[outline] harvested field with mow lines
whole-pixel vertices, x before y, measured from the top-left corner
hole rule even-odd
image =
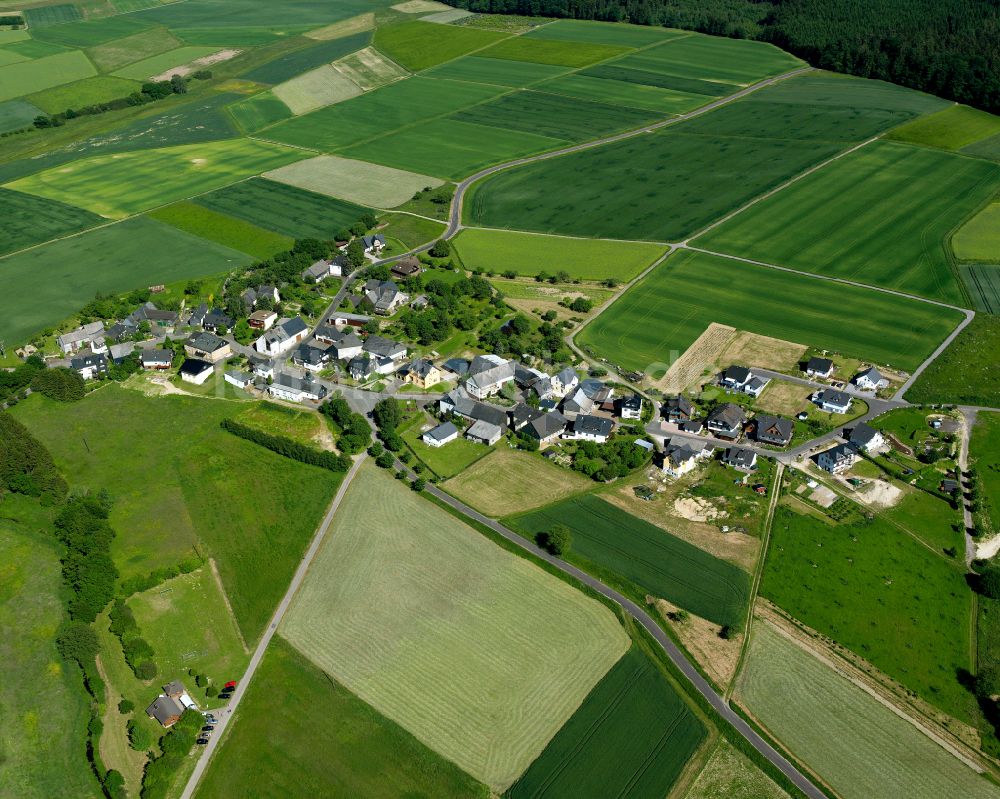
[[[657,667],[642,650],[634,645],[594,689],[572,717],[558,732],[539,757],[507,793],[508,799],[540,799],[570,797],[577,799],[602,799],[625,796],[631,799],[661,799],[668,794],[690,758],[705,738],[706,730]]]
[[[501,548],[374,466],[366,466],[351,485],[325,542],[283,623],[282,634],[311,660],[375,708],[473,776],[501,791],[518,777],[628,647],[630,641],[612,612],[571,586]]]
[[[957,796],[966,799],[998,799],[1000,790],[880,702],[763,621],[755,625],[747,660],[739,680],[738,700],[797,756],[813,769],[844,799],[940,799]]]
[[[341,75],[359,85],[365,92],[407,77],[408,73],[398,65],[387,58],[374,48],[368,47],[360,50],[339,60],[332,65]]]
[[[342,75],[329,65],[324,65],[275,86],[272,91],[275,96],[288,106],[294,115],[300,115],[316,109],[342,101],[361,94],[362,90],[352,81]]]
[[[584,494],[530,513],[508,519],[510,525],[529,539],[562,523],[572,531],[572,546],[566,557],[611,584],[624,585],[634,595],[651,594],[665,599],[719,625],[736,625],[743,617],[749,592],[749,575],[731,563],[723,561],[651,524],[627,513],[591,494]]]
[[[628,291],[577,336],[577,343],[629,369],[666,368],[671,358],[685,351],[712,321],[791,342],[805,344],[909,370],[917,367],[963,318],[960,312],[868,289],[845,285],[688,250],[678,252]],[[842,310],[851,306],[855,312],[851,325],[844,325]],[[753,303],[747,302],[745,290],[754,286]],[[880,320],[895,319],[890,329]]]

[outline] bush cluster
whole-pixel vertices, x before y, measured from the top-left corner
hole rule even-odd
[[[110,631],[118,637],[122,647],[126,662],[138,679],[149,680],[156,676],[157,668],[153,660],[154,651],[152,647],[142,636],[132,611],[121,598],[115,600],[110,613]]]
[[[0,499],[6,491],[41,498],[44,504],[56,504],[64,499],[68,490],[66,482],[59,473],[49,452],[25,427],[10,414],[0,411]]]
[[[71,498],[54,521],[56,538],[63,544],[62,569],[63,580],[70,596],[68,607],[71,620],[92,623],[114,595],[118,572],[110,553],[110,546],[115,534],[107,520],[111,505],[107,495],[95,496],[88,495]]]
[[[330,418],[340,431],[340,437],[337,444],[339,451],[345,455],[353,455],[367,448],[371,441],[371,429],[365,417],[360,414],[353,412],[347,402],[341,397],[334,397],[320,406],[320,412]]]

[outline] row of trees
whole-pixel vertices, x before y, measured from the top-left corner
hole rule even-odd
[[[993,0],[448,0],[453,5],[478,12],[615,21],[683,28],[721,36],[769,41],[821,68],[884,80],[928,92],[994,112],[1000,111],[1000,5]]]
[[[154,651],[151,645],[142,637],[140,629],[133,613],[123,599],[119,598],[114,601],[110,615],[110,631],[119,638],[126,662],[136,676],[142,680],[152,680],[159,670],[153,660]]]
[[[0,500],[6,492],[17,493],[42,499],[43,504],[52,505],[63,501],[68,491],[68,485],[57,469],[50,453],[21,423],[8,413],[0,411]]]
[[[350,467],[349,456],[316,449],[284,436],[269,434],[230,419],[223,419],[220,424],[223,429],[239,437],[250,441],[291,459],[337,472],[346,472]]]

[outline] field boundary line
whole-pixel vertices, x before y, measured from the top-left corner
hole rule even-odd
[[[238,637],[245,654],[251,653],[239,625],[223,583],[214,558],[208,558],[208,564],[214,580],[219,590],[226,608],[235,628]]]
[[[474,231],[479,230],[492,232],[511,233],[541,237],[558,238],[579,241],[600,241],[612,243],[643,244],[665,248],[673,246],[670,242],[651,240],[644,240],[598,237],[572,236],[566,234],[550,233],[535,231],[522,230],[515,228],[505,228],[478,225],[474,226],[463,226],[462,230]]]
[[[197,761],[179,799],[191,799],[200,780],[210,763],[220,740],[226,738],[229,727],[249,684],[263,659],[269,644],[291,604],[323,543],[347,491],[368,455],[363,451],[354,461],[351,467],[345,475],[318,526],[295,572],[283,597],[276,608],[255,649],[246,670],[238,683],[229,704],[222,711],[216,711],[218,720],[216,734],[211,737]]]
[[[767,624],[781,636],[834,671],[838,675],[870,696],[897,716],[910,724],[943,749],[977,773],[984,774],[987,770],[935,730],[930,728],[926,722],[911,715],[865,681],[849,672],[858,670],[851,664],[839,664],[826,653],[790,632],[778,619],[791,624],[772,608],[768,608],[760,618],[762,622]]]

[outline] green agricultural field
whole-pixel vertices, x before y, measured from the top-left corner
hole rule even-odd
[[[332,65],[339,73],[359,86],[366,92],[409,76],[409,73],[400,66],[384,56],[376,48],[369,47],[358,51],[339,60]]]
[[[61,113],[71,108],[79,109],[83,107],[126,97],[140,88],[140,83],[109,76],[97,76],[55,87],[28,96],[24,98],[49,114]]]
[[[738,696],[761,722],[844,799],[894,799],[901,796],[923,799],[959,796],[975,799],[996,799],[1000,794],[997,787],[960,762],[910,723],[765,623],[755,627],[745,667],[739,678]]]
[[[580,333],[576,341],[625,368],[642,370],[653,364],[665,366],[690,346],[712,321],[740,329],[911,370],[920,364],[963,318],[959,312],[886,293],[803,276],[692,251],[682,251],[658,267]],[[850,325],[843,325],[843,308],[850,306],[858,311]],[[749,303],[747,289],[751,285],[753,301]],[[893,319],[891,328],[883,321]]]
[[[632,799],[661,799],[667,795],[706,736],[705,727],[686,705],[679,694],[645,653],[634,646],[606,675],[523,775],[505,795],[511,799],[542,799],[546,797],[575,797],[582,799],[628,796]]]
[[[628,648],[629,640],[613,613],[573,587],[503,549],[374,466],[366,466],[356,478],[281,628],[286,639],[335,679],[432,748],[496,790],[505,788],[523,772],[596,684]]]
[[[453,117],[428,121],[388,135],[373,139],[342,151],[346,155],[405,169],[435,174],[443,178],[458,180],[489,165],[560,147],[566,142],[528,133],[461,121]]]
[[[43,58],[0,66],[0,101],[12,99],[96,75],[96,69],[81,51],[72,51]]]
[[[423,78],[412,78],[388,85],[378,90],[279,124],[268,131],[268,138],[297,146],[329,151],[334,150],[387,134],[401,127],[418,123],[485,101],[501,93],[501,87]]]
[[[593,488],[593,482],[576,472],[549,463],[539,455],[499,448],[444,484],[444,489],[462,501],[490,516],[499,517],[536,508]]]
[[[387,208],[401,205],[423,188],[441,186],[442,181],[432,177],[360,161],[330,156],[319,156],[270,171],[263,176],[270,180],[292,185],[302,189],[335,197],[364,206]]]
[[[427,71],[426,75],[430,77],[490,84],[512,87],[521,87],[565,74],[570,68],[558,66],[477,56],[467,56],[443,64]]]
[[[453,119],[525,132],[573,142],[598,138],[621,130],[637,128],[657,120],[655,113],[535,91],[520,91],[454,114]]]
[[[343,475],[290,460],[220,429],[220,420],[244,411],[246,404],[179,396],[150,397],[135,391],[111,385],[88,396],[84,401],[67,405],[36,396],[15,406],[16,416],[49,448],[62,472],[70,477],[73,490],[109,489],[115,501],[110,521],[117,533],[111,551],[123,578],[140,575],[191,556],[195,547],[202,556],[214,558],[244,640],[253,645],[281,597]],[[274,481],[277,472],[286,479]]]
[[[666,253],[666,248],[658,244],[546,236],[520,232],[466,228],[455,238],[454,243],[466,267],[499,274],[511,270],[521,275],[534,276],[542,272],[554,275],[565,271],[572,278],[592,281],[614,278],[620,281],[629,281]]]
[[[195,198],[198,204],[293,238],[309,238],[332,239],[338,231],[355,223],[370,209],[262,178],[252,178]]]
[[[971,669],[970,618],[972,595],[965,581],[963,565],[935,552],[878,515],[871,521],[835,524],[779,506],[775,515],[761,589],[761,594],[807,625],[853,651],[926,700],[964,722],[974,723],[978,712],[973,695],[957,680],[959,672]]]
[[[26,9],[24,13],[29,28],[40,28],[67,23],[71,23],[82,18],[81,9],[74,4],[70,3],[63,3]]]
[[[803,61],[771,45],[747,40],[692,34],[673,39],[617,61],[618,66],[642,69],[696,79],[743,85],[802,67]]]
[[[43,29],[33,30],[31,35],[37,39],[73,47],[87,48],[132,35],[150,27],[143,16],[114,16],[98,20],[82,21],[60,20],[71,23],[47,26]],[[35,28],[38,23],[31,23],[28,27]],[[36,9],[36,14],[44,9]]]
[[[983,261],[995,263],[1000,262],[1000,202],[994,202],[984,208],[967,222],[953,235],[951,243],[955,256],[961,260]]]
[[[362,89],[349,79],[343,76],[330,65],[324,65],[277,85],[273,89],[273,94],[286,105],[297,116],[353,97],[362,93]]]
[[[147,80],[155,76],[165,75],[169,79],[169,71],[187,64],[218,51],[218,47],[206,46],[184,46],[143,59],[113,72],[115,76],[141,81]]]
[[[566,19],[560,19],[536,28],[525,35],[526,39],[542,39],[638,48],[688,35],[686,32],[648,26]]]
[[[227,109],[239,127],[244,133],[251,134],[280,121],[291,118],[293,114],[286,104],[284,103],[269,90],[229,105]]]
[[[56,201],[0,188],[0,217],[5,221],[0,230],[0,254],[5,254],[88,228],[104,222],[102,218],[85,210]]]
[[[372,5],[364,0],[339,0],[335,5],[326,0],[298,0],[294,3],[284,5],[280,16],[275,15],[273,6],[253,0],[198,0],[194,2],[166,4],[139,15],[151,22],[165,24],[172,28],[217,28],[222,29],[237,28],[268,28],[279,34],[311,29],[351,17],[361,12],[370,10]]]
[[[730,84],[683,77],[640,68],[622,66],[622,59],[611,63],[598,65],[579,72],[579,76],[612,81],[616,84],[627,83],[639,86],[655,87],[709,98],[723,96],[734,92],[734,87]]]
[[[3,46],[3,51],[31,59],[41,58],[60,53],[65,52],[72,48],[67,48],[61,45],[32,39]]]
[[[421,217],[400,213],[390,213],[380,216],[380,221],[388,224],[382,231],[388,240],[394,239],[400,242],[408,249],[412,249],[440,237],[445,232],[445,224]],[[393,246],[390,240],[389,247]]]
[[[34,118],[41,113],[41,109],[23,100],[9,100],[0,104],[0,134],[32,126]]]
[[[276,84],[286,81],[320,66],[335,61],[368,45],[372,34],[368,32],[360,32],[353,35],[326,41],[316,42],[304,38],[299,41],[310,42],[309,46],[292,51],[263,65],[241,75],[244,79],[262,83]]]
[[[995,161],[1000,161],[1000,134],[998,134],[963,148],[963,152],[969,155]]]
[[[578,74],[571,74],[543,84],[538,88],[543,88],[546,92],[636,109],[643,109],[654,112],[661,116],[683,113],[706,103],[709,99],[703,95],[683,92],[632,82],[605,79]]]
[[[288,251],[295,242],[292,238],[260,228],[243,220],[226,215],[189,201],[184,201],[149,212],[148,216],[191,234],[214,242],[228,248],[249,254],[257,260],[265,260],[278,253]]]
[[[1000,134],[1000,118],[989,113],[962,105],[954,105],[941,111],[914,121],[893,130],[886,138],[898,141],[950,150],[960,150],[983,140]]]
[[[983,353],[994,353],[1000,351],[1000,317],[979,313],[943,353],[929,365],[906,394],[908,401],[920,403],[954,403],[995,407],[1000,407],[1000,374],[993,359],[983,357]]]
[[[85,745],[90,706],[77,668],[62,659],[55,646],[56,629],[64,619],[59,556],[51,539],[51,532],[40,525],[15,522],[20,513],[14,505],[22,500],[16,496],[0,503],[0,624],[5,633],[0,640],[0,679],[4,687],[0,701],[0,715],[4,720],[0,741],[4,755],[0,763],[0,781],[4,786],[4,793],[26,799],[47,799],[54,796],[97,796],[99,791],[87,761]]]
[[[480,53],[486,57],[578,68],[583,67],[628,53],[632,48],[595,43],[587,43],[519,37],[512,37]]]
[[[985,514],[990,521],[993,534],[1000,530],[1000,413],[983,411],[979,413],[972,435],[970,453],[982,485],[982,495]]]
[[[964,545],[964,535],[953,528],[962,520],[959,514],[945,500],[921,490],[913,490],[908,492],[896,506],[882,512],[882,516],[890,522],[908,531],[939,553],[949,550],[959,552]],[[932,487],[936,489],[940,479],[940,473],[931,472],[934,478]]]
[[[510,525],[530,539],[560,523],[572,531],[572,544],[567,557],[605,580],[623,587],[635,597],[650,594],[668,601],[719,625],[738,625],[744,617],[749,593],[749,576],[736,566],[721,560],[649,523],[626,513],[591,494],[584,494],[508,520]]]
[[[0,67],[29,60],[27,55],[20,54],[8,48],[0,48]]]
[[[758,767],[734,747],[726,739],[722,738],[683,799],[789,799],[789,795]]]
[[[380,799],[431,797],[435,799],[486,799],[487,789],[329,677],[277,635],[272,642],[241,705],[240,712],[195,794],[203,799],[227,796],[236,799],[308,799],[321,796],[353,796]],[[269,776],[264,782],[258,777],[264,770]]]
[[[208,676],[217,687],[242,674],[248,664],[249,656],[234,619],[227,607],[226,599],[210,565],[206,565],[193,572],[176,577],[128,598],[127,604],[133,612],[144,638],[153,643],[155,661],[164,680],[182,678],[190,669]],[[193,683],[187,686],[191,692],[198,690]]]
[[[978,310],[993,314],[1000,314],[1000,264],[983,264],[969,263],[958,265],[958,271],[972,299],[974,307]]]
[[[88,49],[87,54],[101,72],[110,72],[135,62],[181,47],[182,43],[164,28],[151,28],[123,38],[106,42]]]
[[[641,136],[501,172],[473,186],[464,211],[468,224],[571,235],[666,241],[683,239],[716,219],[840,149],[839,144],[685,134],[685,123],[651,135]],[[732,174],[740,174],[741,180],[732,180]]]
[[[93,156],[63,167],[47,170],[8,184],[8,188],[71,203],[111,218],[119,218],[215,189],[269,169],[273,169],[305,157],[306,153],[269,142],[247,139],[238,139],[103,156]]]
[[[412,21],[401,23],[377,28],[374,37],[375,46],[393,60],[410,71],[416,72],[482,49],[505,39],[507,34],[473,28]]]
[[[954,276],[944,244],[951,230],[993,194],[1000,179],[1000,165],[905,145],[875,143],[836,161],[750,208],[695,241],[698,246],[794,268],[877,285],[962,305],[963,293]],[[955,248],[977,241],[988,247],[989,235],[973,225],[964,239],[956,235]],[[993,256],[1000,259],[1000,245]]]
[[[135,218],[0,259],[0,272],[4,277],[6,291],[0,292],[0,335],[9,345],[27,340],[41,329],[56,324],[75,312],[98,292],[117,293],[160,283],[166,283],[225,272],[252,261],[248,255],[206,241],[150,219]]]

